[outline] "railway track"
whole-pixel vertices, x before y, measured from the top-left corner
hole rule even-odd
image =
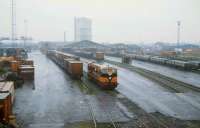
[[[198,70],[193,70],[192,72],[199,74],[200,74],[200,69]]]
[[[162,122],[164,121],[160,119],[155,116],[148,113],[144,111],[143,112],[144,116],[145,115],[152,120],[152,118],[154,123],[155,121],[158,126],[158,128],[170,128],[164,123],[166,122]],[[111,115],[112,115],[108,110],[107,112],[105,108],[102,104],[101,106],[103,109],[104,113],[107,113],[107,116],[110,120],[110,122],[113,128],[117,128],[119,127],[114,121]],[[90,88],[86,83],[86,82],[82,80],[82,83],[81,83],[83,87],[87,89],[88,92],[90,90]],[[148,124],[145,124],[144,126],[145,128],[149,128]],[[85,77],[87,73],[86,72],[85,70],[84,73]],[[89,63],[89,62],[85,60],[84,64],[85,63]],[[115,92],[116,92],[116,90],[112,90]],[[100,101],[102,100],[100,99],[99,99]],[[140,127],[139,125],[138,127]]]
[[[108,111],[106,109],[103,104],[102,106],[101,104],[101,108],[102,107],[104,112],[110,121],[109,123],[110,123],[113,128],[118,128],[117,123],[116,125],[116,121],[115,123],[112,117],[112,114]],[[88,105],[88,107],[90,110],[90,111],[94,125],[94,128],[98,128],[98,125],[96,124],[98,124],[95,117],[94,111],[92,106],[86,97],[86,101]],[[81,83],[81,85],[85,88],[86,92],[86,93],[91,91],[90,87],[86,84],[87,83],[82,80]],[[100,100],[102,99],[97,98]]]
[[[148,78],[158,82],[166,88],[170,89],[170,90],[178,93],[179,92],[185,92],[189,90],[191,91],[200,92],[200,88],[191,84],[183,82],[184,81],[180,81],[170,77],[163,75],[159,73],[154,72],[141,68],[126,64],[123,64],[116,62],[108,60],[105,60],[106,62],[117,65],[121,67],[123,67],[135,72],[136,72]]]
[[[151,76],[153,77],[151,78],[155,80],[155,77],[160,79],[165,79],[170,83],[171,83],[175,82],[170,80],[172,79],[167,80],[166,77],[159,76],[162,74],[152,74],[155,73],[147,70],[145,70],[135,67],[129,66],[127,64],[126,68],[128,67],[129,69],[137,72],[144,75]],[[101,124],[97,122],[94,111],[94,109],[91,103],[87,97],[87,95],[84,95],[84,100],[87,106],[88,106],[90,117],[91,117],[92,125],[95,128],[102,128]],[[154,115],[148,113],[144,111],[144,115],[146,115],[149,120],[150,118],[150,121],[153,125],[154,123],[155,122],[157,126],[158,124],[158,128],[170,128],[169,124],[167,123],[163,120]],[[110,126],[114,128],[119,128],[120,126],[120,124],[114,121],[112,117],[112,113],[111,113],[108,111],[106,109],[104,105],[100,105],[102,106],[102,109],[106,115],[108,117]],[[83,87],[86,94],[92,92],[92,90],[90,86],[86,82],[82,80],[81,82],[80,80],[80,85]],[[174,89],[174,92],[175,91],[179,91],[179,89],[175,89],[172,87],[169,86],[170,89]],[[144,128],[149,128],[148,124],[149,123],[145,124]],[[118,66],[121,63],[117,63]],[[191,90],[194,90],[194,88],[191,88]],[[173,84],[177,84],[176,82]],[[165,82],[163,81],[162,81],[163,83]],[[186,87],[188,88],[187,85]],[[84,76],[86,76],[85,74]],[[115,90],[114,92],[116,92]],[[138,127],[140,127],[139,125]],[[154,121],[151,121],[152,120]]]
[[[157,124],[158,128],[169,128],[167,124],[165,124],[165,122],[159,118],[158,118],[155,116],[144,111],[143,110],[143,114],[146,116],[147,116],[148,119],[153,120],[151,123],[154,124],[154,122]],[[111,126],[114,128],[120,128],[120,126],[115,122],[114,121],[113,117],[112,119],[112,114],[108,111],[106,111],[106,109],[104,105],[102,104],[101,105],[102,109],[103,108],[104,113],[106,113],[106,116],[109,118]],[[89,88],[89,86],[85,81],[81,81],[81,84],[86,90],[91,92],[92,90],[90,86]],[[149,125],[148,124],[144,124],[144,128],[149,128]],[[98,128],[97,122],[94,123],[95,128]],[[112,91],[116,92],[118,91],[114,90]],[[99,97],[98,99],[101,101],[101,100]],[[95,118],[96,117],[92,118],[95,119]],[[101,104],[102,102],[103,102],[102,100]],[[93,111],[92,109],[91,111]],[[138,127],[140,127],[139,125]]]
[[[169,128],[169,127],[164,121],[157,117],[144,111],[143,110],[143,115],[145,115],[148,119],[148,120],[152,121],[151,122],[153,126],[155,122],[158,127],[159,128]],[[102,107],[104,112],[110,121],[109,124],[110,124],[112,128],[120,128],[120,126],[116,123],[112,117],[112,114],[108,111],[106,109],[104,105],[102,104],[101,104],[101,108]],[[98,124],[96,120],[95,115],[93,112],[94,112],[92,107],[89,106],[93,106],[88,102],[90,101],[87,100],[89,107],[92,110],[90,110],[93,116],[92,118],[94,123],[94,128],[98,128]],[[85,91],[92,91],[91,89],[85,81],[81,81],[81,85],[87,90]],[[145,128],[150,128],[149,125],[150,124],[147,124],[143,123],[144,127]],[[98,99],[101,101],[101,100],[99,97]],[[100,102],[102,103],[104,101]],[[140,127],[139,125],[138,127]]]
[[[97,128],[97,122],[95,116],[93,107],[90,103],[87,97],[86,96],[85,94],[84,96],[84,100],[86,103],[89,109],[90,114],[91,118],[91,119],[93,122],[94,128]],[[89,88],[85,85],[84,85],[82,81],[79,81],[80,85],[84,88],[85,92],[86,95],[89,91]]]

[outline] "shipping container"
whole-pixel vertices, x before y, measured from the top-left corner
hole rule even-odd
[[[72,61],[68,61],[68,65],[67,70],[70,75],[74,78],[81,78],[83,74],[83,63],[79,61],[75,61],[71,60]]]
[[[81,62],[79,57],[69,54],[68,54],[61,52],[57,51],[53,50],[55,51],[48,51],[48,57],[50,58],[57,64],[67,72],[72,78],[81,79],[81,78],[83,74],[83,63]]]
[[[176,56],[176,52],[174,51],[161,51],[160,54],[160,56],[167,57],[171,57]]]
[[[8,123],[10,119],[10,117],[12,114],[12,106],[14,102],[15,95],[14,84],[13,82],[0,82],[0,122],[3,122]]]
[[[15,97],[15,91],[14,86],[14,82],[8,81],[10,82],[0,82],[0,93],[10,93],[11,94],[12,104],[13,104]]]
[[[12,102],[11,98],[11,94],[9,93],[0,93],[0,122],[9,123],[9,118],[12,114],[12,103],[10,102]]]
[[[102,52],[96,52],[95,55],[95,59],[98,60],[104,60],[104,53]]]
[[[21,65],[19,68],[19,73],[18,71],[19,76],[25,80],[34,80],[34,66],[28,65]]]

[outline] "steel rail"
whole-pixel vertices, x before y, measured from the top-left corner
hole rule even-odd
[[[102,106],[103,108],[104,113],[105,112],[107,116],[110,120],[110,122],[114,128],[117,128],[117,126],[113,120],[112,116],[111,116],[110,112],[106,111],[104,106]],[[82,82],[82,86],[84,86],[87,90],[88,92],[90,89],[87,84],[83,81]],[[95,119],[95,121],[96,121],[96,120]]]

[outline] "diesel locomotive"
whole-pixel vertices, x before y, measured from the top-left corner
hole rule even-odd
[[[103,89],[112,89],[116,88],[118,84],[117,81],[117,70],[116,68],[107,66],[94,63],[89,63],[88,66],[88,78],[92,80],[97,83],[97,85],[101,87]]]

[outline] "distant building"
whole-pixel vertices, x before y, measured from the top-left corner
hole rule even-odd
[[[92,21],[88,18],[82,17],[76,18],[75,16],[74,23],[74,40],[77,41],[89,40],[90,42],[92,39]]]

